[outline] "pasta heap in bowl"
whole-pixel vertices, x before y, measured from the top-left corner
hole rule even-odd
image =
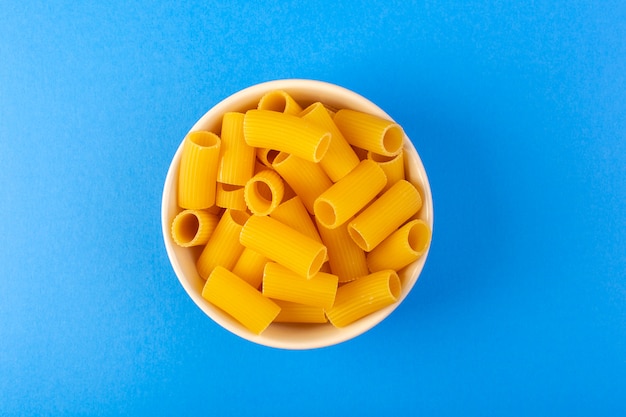
[[[279,80],[252,86],[222,101],[201,118],[185,137],[176,154],[167,175],[162,204],[162,224],[167,253],[182,285],[198,306],[221,326],[248,340],[268,346],[289,349],[309,349],[337,344],[363,333],[387,317],[410,291],[422,270],[430,244],[433,224],[432,199],[427,177],[416,150],[400,126],[377,106],[355,93],[335,85],[313,80]]]

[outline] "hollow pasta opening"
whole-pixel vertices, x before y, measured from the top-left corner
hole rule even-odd
[[[390,292],[396,300],[400,297],[401,293],[401,283],[397,273],[391,271],[389,275],[389,279],[388,283]]]
[[[368,245],[366,241],[363,237],[360,232],[352,227],[348,227],[348,231],[350,236],[355,243],[362,249],[365,250],[369,250]]]
[[[327,252],[326,248],[322,248],[315,257],[312,263],[308,272],[309,277],[315,275],[320,270],[322,266],[325,261]]]
[[[221,183],[221,189],[226,192],[232,192],[240,190],[243,187],[239,185],[235,185],[223,183]]]
[[[314,207],[315,214],[319,220],[325,227],[329,228],[334,226],[336,221],[336,214],[334,206],[327,201],[323,200],[317,200]]]
[[[395,124],[389,126],[384,133],[383,138],[383,147],[388,153],[393,154],[397,154],[402,147],[404,138],[404,133],[400,126]]]
[[[254,203],[257,211],[262,212],[268,211],[270,207],[273,200],[273,193],[271,187],[266,182],[262,181],[255,181],[253,185],[252,191],[255,195]]]
[[[176,236],[180,242],[178,244],[186,244],[192,241],[196,236],[198,232],[199,228],[199,220],[195,214],[191,213],[186,213],[178,218],[175,224],[175,232],[174,236]]]
[[[220,140],[218,136],[210,132],[204,131],[198,131],[189,133],[188,138],[191,142],[199,146],[204,147],[211,147],[215,146],[219,144]]]
[[[260,100],[258,106],[258,110],[267,110],[279,112],[285,112],[287,105],[287,98],[284,92],[280,91],[273,91],[264,95]]]
[[[421,253],[425,250],[429,240],[429,236],[430,232],[426,224],[422,222],[416,222],[410,229],[408,235],[408,243],[412,250],[417,253]]]
[[[314,154],[315,162],[319,162],[323,157],[326,153],[330,145],[331,140],[331,136],[329,132],[323,136],[315,151],[315,156]]]

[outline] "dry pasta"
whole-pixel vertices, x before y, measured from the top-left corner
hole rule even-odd
[[[245,113],[244,122],[244,135],[247,144],[254,147],[273,149],[286,152],[312,162],[319,162],[325,154],[330,144],[331,134],[325,129],[310,123],[296,116],[267,110],[250,110]]]
[[[351,281],[361,276],[367,275],[369,271],[367,265],[365,252],[350,238],[347,228],[347,223],[333,229],[326,228],[317,221],[318,228],[322,241],[327,248],[330,268],[332,272],[338,276],[339,282],[343,283]]]
[[[328,321],[327,317],[326,317],[324,308],[296,303],[282,300],[273,300],[281,309],[278,315],[274,320],[275,323],[327,323]]]
[[[222,266],[230,270],[234,266],[244,249],[239,240],[239,236],[243,225],[249,217],[247,213],[239,211],[227,210],[223,215],[213,233],[209,239],[196,264],[199,274],[202,278],[206,279],[215,267]]]
[[[333,306],[338,284],[338,276],[322,272],[319,272],[309,279],[297,274],[290,270],[274,262],[270,262],[265,265],[263,277],[262,291],[264,295],[270,298],[294,302],[302,304],[320,307],[328,309]]]
[[[264,256],[255,251],[245,247],[232,270],[232,272],[247,282],[255,288],[259,288],[262,282],[264,266],[269,260]]]
[[[313,123],[319,125],[328,130],[331,134],[331,142],[326,154],[320,161],[320,165],[332,181],[335,182],[342,178],[355,167],[359,164],[359,159],[350,145],[345,139],[333,121],[328,111],[321,102],[316,102],[308,107],[300,113],[300,117]]]
[[[327,317],[332,324],[337,327],[344,327],[359,319],[390,305],[396,302],[400,295],[401,291],[401,285],[400,280],[396,272],[392,270],[385,270],[370,274],[348,283],[338,288],[334,304],[332,308],[326,311]]]
[[[318,241],[323,242],[314,223],[306,209],[300,197],[296,195],[296,196],[282,203],[274,210],[270,214],[271,217],[292,228]]]
[[[294,155],[282,152],[274,159],[273,167],[285,180],[294,191],[302,200],[309,213],[314,214],[314,202],[316,198],[333,185],[332,181],[328,177],[320,165],[302,159]]]
[[[404,152],[401,150],[399,154],[390,157],[373,153],[368,151],[367,158],[377,163],[382,168],[385,173],[388,181],[382,191],[383,192],[387,190],[398,181],[405,179],[404,164]]]
[[[288,114],[297,115],[302,111],[302,107],[285,91],[281,90],[275,90],[267,93],[262,96],[257,106],[258,110],[269,110]]]
[[[348,226],[348,231],[351,237],[359,247],[368,252],[374,248],[421,208],[422,202],[419,192],[411,183],[405,180],[400,180],[371,204],[350,222]]]
[[[374,272],[387,269],[399,270],[420,258],[428,247],[431,237],[431,231],[429,226],[423,220],[417,219],[409,222],[390,235],[373,250],[367,254],[367,264],[370,272]]]
[[[196,131],[188,134],[184,141],[180,164],[178,186],[178,204],[181,208],[190,209],[205,209],[214,206],[218,163],[220,148],[220,138],[213,133],[205,131]]]
[[[349,109],[328,109],[321,101],[304,108],[285,91],[270,91],[258,101],[256,109],[225,113],[222,120],[220,136],[207,131],[190,132],[184,140],[179,171],[177,201],[181,211],[171,222],[172,240],[183,247],[198,246],[196,265],[199,275],[206,280],[201,294],[204,298],[230,315],[255,334],[259,334],[272,323],[328,323],[341,328],[399,300],[402,285],[397,272],[418,259],[429,248],[432,232],[419,213],[422,203],[419,184],[412,184],[405,178],[404,131],[392,121]]]
[[[206,244],[217,225],[219,220],[218,216],[212,214],[205,210],[184,210],[177,215],[172,222],[171,228],[171,232],[174,242],[180,246],[185,247],[197,246]]]
[[[402,148],[404,141],[404,133],[401,127],[396,123],[382,118],[358,111],[347,109],[341,109],[335,115],[333,120],[346,139],[350,144],[381,155],[392,156],[398,154]]]
[[[244,196],[246,204],[250,211],[256,215],[268,215],[281,203],[284,193],[284,188],[283,181],[277,172],[269,170],[263,170],[255,175],[245,184]]]
[[[321,243],[267,216],[251,216],[246,222],[241,230],[240,241],[242,245],[255,251],[297,273],[309,279],[319,271],[327,255],[326,247]]]
[[[375,162],[368,160],[363,160],[352,171],[321,194],[314,202],[314,213],[319,222],[324,226],[331,229],[339,226],[347,221],[370,202],[383,188],[386,183],[386,177],[383,171]]]
[[[209,274],[202,291],[202,297],[226,312],[255,334],[260,334],[266,329],[279,313],[280,307],[271,300],[265,297],[258,291],[236,275],[219,265]]]

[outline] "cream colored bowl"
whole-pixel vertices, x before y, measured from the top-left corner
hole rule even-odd
[[[204,282],[196,270],[195,259],[197,252],[177,246],[172,240],[170,229],[172,220],[179,211],[176,203],[177,187],[177,174],[180,162],[183,140],[174,156],[167,174],[162,197],[162,231],[167,252],[173,268],[180,282],[195,304],[214,321],[227,330],[249,341],[271,347],[287,349],[312,349],[338,344],[360,335],[383,321],[406,297],[418,279],[428,255],[428,248],[422,257],[399,272],[402,284],[402,291],[398,302],[386,308],[361,319],[344,328],[336,328],[329,324],[303,325],[274,323],[260,335],[253,334],[228,315],[202,298],[201,293]],[[286,79],[266,82],[249,87],[238,92],[225,99],[209,110],[190,130],[216,130],[219,126],[223,114],[230,111],[245,111],[255,107],[261,97],[267,92],[278,89],[285,90],[304,107],[311,103],[318,101],[338,109],[348,108],[391,119],[383,110],[370,101],[354,92],[339,86],[320,81],[297,79]],[[430,187],[426,173],[418,153],[409,138],[405,136],[404,148],[406,155],[408,179],[421,188],[424,202],[418,216],[433,228],[433,205]]]

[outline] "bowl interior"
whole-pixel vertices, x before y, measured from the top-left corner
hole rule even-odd
[[[202,298],[201,293],[204,282],[196,270],[195,262],[202,248],[182,248],[174,243],[170,231],[171,222],[180,210],[176,202],[178,171],[182,149],[182,141],[174,156],[167,174],[163,192],[162,207],[162,228],[166,249],[173,268],[181,284],[197,306],[216,322],[229,331],[252,342],[272,347],[287,349],[310,349],[333,345],[353,338],[365,332],[386,318],[406,297],[418,279],[428,255],[428,250],[417,261],[401,270],[399,274],[402,284],[402,293],[397,303],[361,319],[344,328],[338,329],[329,324],[306,325],[274,323],[260,335],[253,334],[228,315]],[[319,81],[294,79],[272,81],[256,85],[239,91],[211,108],[189,131],[206,130],[220,133],[222,115],[229,111],[238,111],[242,112],[255,107],[262,95],[270,91],[280,89],[285,90],[304,107],[318,101],[335,108],[348,108],[391,119],[389,115],[373,103],[358,94],[339,86]],[[406,135],[404,141],[405,162],[408,179],[419,187],[423,197],[423,206],[418,215],[433,229],[433,210],[431,190],[422,162],[414,146]]]

